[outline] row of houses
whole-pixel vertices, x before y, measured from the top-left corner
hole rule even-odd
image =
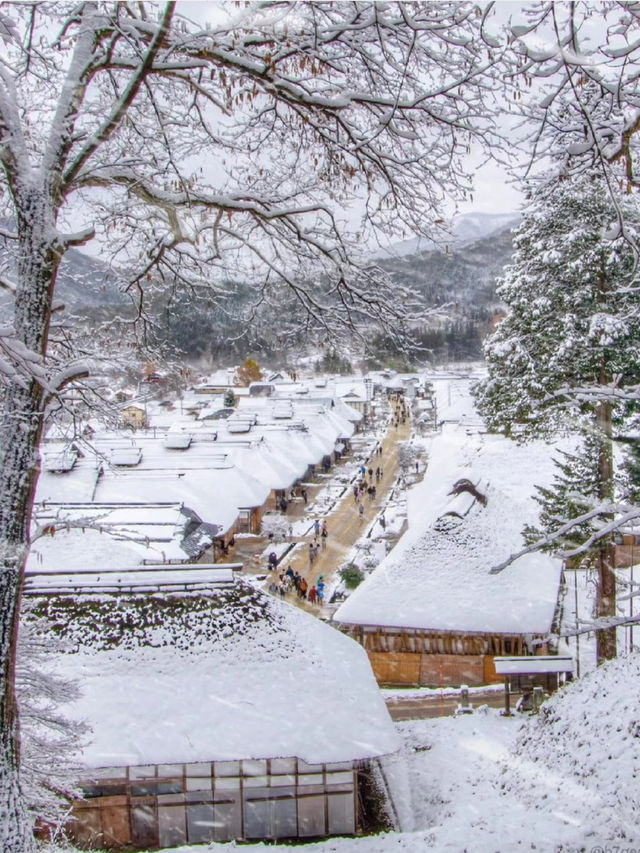
[[[79,530],[99,529],[113,533],[112,541],[119,544],[121,567],[139,563],[181,563],[207,557],[210,561],[227,552],[238,533],[259,533],[264,512],[282,509],[316,473],[328,469],[346,451],[364,416],[323,389],[320,395],[302,400],[283,395],[272,398],[240,398],[237,408],[224,407],[222,399],[210,394],[203,405],[193,409],[194,394],[183,399],[181,411],[175,403],[168,407],[152,401],[146,402],[148,425],[146,429],[109,431],[95,425],[83,436],[52,435],[44,442],[35,509],[37,529],[64,532],[67,543],[80,540]],[[30,568],[41,568],[57,558],[58,547],[45,537],[33,543]]]

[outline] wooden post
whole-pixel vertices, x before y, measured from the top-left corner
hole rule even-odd
[[[508,676],[505,676],[505,716],[511,716],[510,703],[510,680]]]

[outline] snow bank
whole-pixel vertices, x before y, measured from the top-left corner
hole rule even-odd
[[[540,713],[520,734],[513,751],[519,760],[517,779],[524,793],[546,810],[558,809],[557,792],[562,791],[574,801],[573,812],[578,805],[580,813],[577,818],[584,822],[585,838],[638,841],[640,837],[640,654],[636,653],[607,663],[564,688],[543,705]]]

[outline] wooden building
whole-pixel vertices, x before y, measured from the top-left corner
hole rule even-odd
[[[522,548],[521,530],[525,523],[535,521],[536,504],[532,500],[533,484],[545,469],[542,461],[549,450],[542,443],[522,448],[500,437],[468,436],[460,430],[451,430],[433,441],[426,477],[416,488],[416,512],[407,531],[387,557],[335,612],[334,620],[365,648],[378,682],[387,685],[480,685],[498,681],[493,661],[496,656],[553,654],[547,640],[558,618],[558,601],[561,590],[561,562],[544,553],[525,553],[500,573],[491,573],[494,565]]]
[[[397,751],[399,740],[362,649],[332,627],[235,579],[229,566],[193,565],[177,567],[159,566],[131,571],[88,571],[26,579],[29,616],[48,621],[51,631],[70,641],[73,651],[56,652],[56,670],[79,682],[82,696],[62,710],[69,718],[86,720],[92,732],[79,754],[81,799],[74,802],[67,830],[73,842],[85,849],[136,850],[237,839],[302,839],[357,834],[361,825],[359,784],[370,762]]]

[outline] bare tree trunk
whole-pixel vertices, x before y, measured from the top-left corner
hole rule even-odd
[[[601,403],[597,410],[597,423],[600,442],[598,462],[599,500],[610,501],[614,497],[612,435],[612,412],[610,403]],[[611,535],[602,542],[598,557],[598,575],[596,613],[599,618],[616,617],[616,582],[614,568],[614,547]],[[616,627],[600,629],[596,634],[597,652],[598,663],[617,657]]]
[[[39,471],[38,449],[42,433],[45,390],[40,382],[32,378],[10,383],[6,393],[0,436],[2,459],[0,467],[0,631],[0,850],[4,853],[30,853],[35,847],[31,821],[21,796],[19,780],[19,725],[15,693],[15,664],[21,589],[28,546],[32,504]],[[17,338],[32,352],[44,356],[47,343],[52,295],[60,256],[55,237],[55,227],[43,196],[34,191],[26,204],[16,206],[28,214],[28,219],[19,220],[18,288],[15,305],[15,327]]]

